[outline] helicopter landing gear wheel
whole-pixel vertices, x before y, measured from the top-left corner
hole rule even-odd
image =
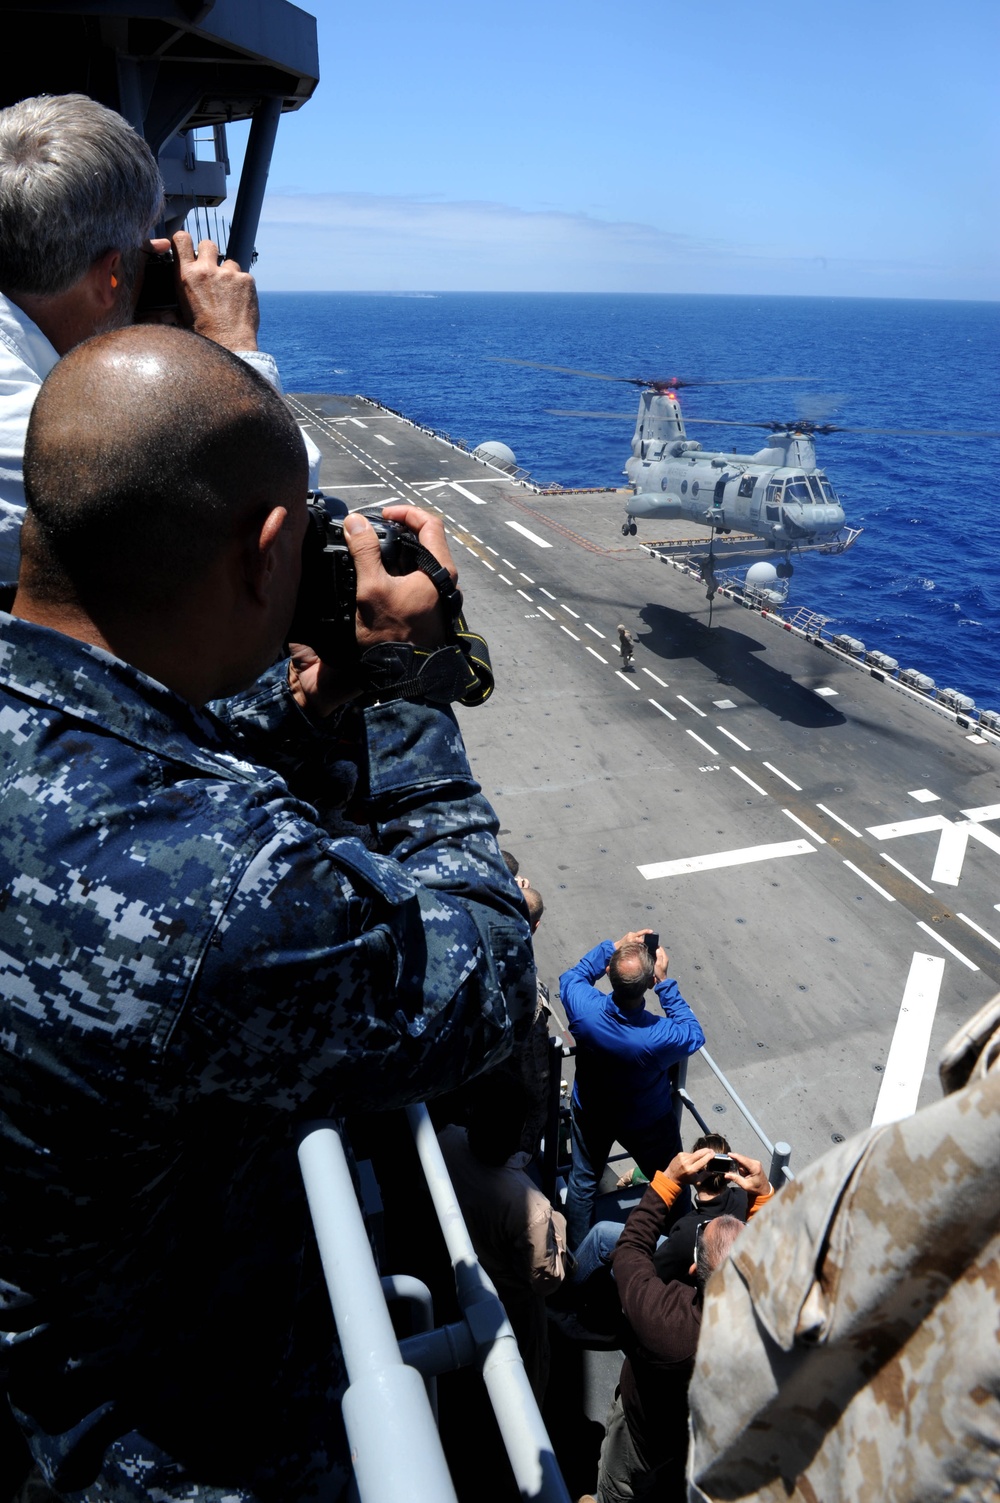
[[[775,572],[780,579],[790,579],[794,572],[792,564],[786,560],[776,566]]]
[[[629,524],[628,531],[631,536],[635,536],[637,533],[637,525],[634,521]]]
[[[622,523],[621,531],[623,536],[629,536],[629,522]]]

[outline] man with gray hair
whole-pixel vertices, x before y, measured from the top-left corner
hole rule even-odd
[[[29,98],[0,111],[0,581],[17,578],[20,529],[25,507],[22,467],[27,422],[41,383],[60,357],[86,338],[132,323],[148,256],[171,248],[170,240],[149,240],[163,209],[163,188],[156,162],[146,142],[120,115],[82,94]],[[258,309],[254,280],[233,261],[219,262],[215,243],[202,240],[197,254],[190,236],[181,231],[172,238],[182,322],[243,358],[280,391],[274,358],[257,350]],[[318,451],[307,441],[313,484],[318,470]]]
[[[577,1049],[572,1105],[572,1160],[566,1203],[569,1246],[575,1251],[591,1226],[598,1186],[614,1141],[620,1141],[648,1178],[671,1159],[681,1146],[668,1072],[672,1065],[698,1050],[706,1042],[701,1026],[668,973],[669,957],[658,943],[654,954],[645,942],[653,931],[646,929],[600,943],[560,977],[560,996]],[[644,1007],[645,993],[653,988],[665,1016],[658,1016]],[[612,985],[610,997],[594,985],[606,973]]]

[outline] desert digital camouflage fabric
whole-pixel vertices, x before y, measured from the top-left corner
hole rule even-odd
[[[690,1499],[824,1503],[930,1503],[997,1499],[1000,1440],[1000,999],[994,999],[951,1040],[940,1067],[947,1098],[901,1122],[860,1135],[812,1165],[755,1219],[709,1287],[690,1399],[692,1442],[689,1466]]]
[[[295,1159],[295,1126],[310,1117],[403,1104],[453,1087],[510,1046],[513,1022],[534,1012],[535,982],[524,904],[496,848],[494,815],[475,784],[451,713],[407,702],[348,713],[321,734],[293,705],[282,664],[230,708],[228,726],[103,651],[0,614],[0,1327],[11,1398],[57,1491],[93,1498],[324,1499],[337,1497],[346,1475],[337,1400],[343,1375]],[[354,834],[330,835],[296,793],[299,785],[351,787]],[[107,1445],[121,1436],[104,1481],[93,1483]],[[268,746],[290,781],[259,759]]]

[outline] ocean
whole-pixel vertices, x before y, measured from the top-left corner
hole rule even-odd
[[[262,292],[261,346],[275,353],[288,391],[363,393],[473,445],[489,438],[506,442],[535,480],[573,486],[622,485],[638,394],[629,386],[490,362],[498,355],[616,375],[714,380],[789,375],[814,378],[798,383],[709,387],[680,394],[685,416],[763,421],[805,415],[854,427],[978,430],[1000,428],[1000,303],[693,295],[465,294],[315,294]],[[848,523],[865,531],[853,548],[841,557],[806,556],[796,562],[790,600],[832,617],[839,629],[973,697],[981,708],[1000,709],[1000,531],[994,531],[994,510],[1000,510],[1000,440],[843,433],[817,438],[817,455],[845,505]],[[720,443],[748,454],[764,445],[766,434],[753,430],[691,428],[708,451]],[[622,422],[559,418],[545,412],[551,407],[620,411]],[[609,508],[608,543],[621,542],[619,511]]]

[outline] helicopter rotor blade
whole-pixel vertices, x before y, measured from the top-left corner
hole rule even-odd
[[[631,384],[639,387],[669,390],[688,387],[781,382],[808,382],[819,378],[808,376],[775,376],[719,380],[699,379],[686,379],[677,377],[659,378],[626,377],[508,357],[486,357],[491,363],[502,363],[623,384]]]
[[[504,363],[543,370],[563,374],[580,376],[590,379],[597,379],[612,382],[642,385],[650,384],[636,378],[629,378],[611,375],[575,368],[564,367],[508,357],[486,357],[491,363]]]
[[[825,435],[839,432],[888,436],[960,438],[974,439],[989,438],[1000,438],[1000,430],[953,430],[884,428],[844,426],[831,424],[816,428],[815,431]]]
[[[542,409],[545,413],[549,415],[591,419],[607,419],[619,421],[624,420],[634,424],[636,420],[635,412],[590,411],[559,409]]]
[[[774,432],[787,432],[804,436],[819,435],[826,436],[838,433],[851,433],[884,436],[930,437],[976,439],[1000,438],[1000,430],[965,430],[897,429],[846,426],[833,424],[818,424],[802,419],[784,423],[776,421],[701,419],[684,414],[684,425],[730,426],[744,428],[758,428]],[[595,411],[562,409],[543,409],[549,415],[577,418],[636,422],[632,412]]]

